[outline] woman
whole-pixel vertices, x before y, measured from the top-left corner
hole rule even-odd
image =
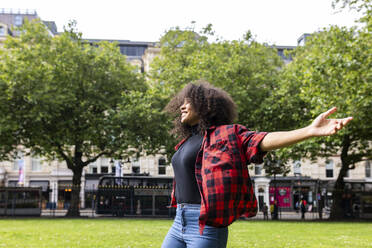
[[[175,176],[171,205],[178,208],[174,222],[162,244],[162,248],[179,248],[226,247],[228,235],[228,225],[243,215],[249,217],[255,216],[257,212],[257,201],[254,194],[252,184],[248,173],[247,164],[251,163],[262,163],[265,152],[291,145],[311,137],[330,135],[335,134],[353,118],[335,119],[325,119],[331,114],[335,112],[336,108],[331,109],[317,117],[312,124],[304,128],[291,131],[266,133],[249,131],[243,126],[232,123],[236,117],[236,105],[226,92],[212,86],[206,82],[200,81],[196,83],[190,83],[170,101],[166,108],[168,112],[175,115],[173,133],[183,140],[175,147],[176,151],[172,159]]]

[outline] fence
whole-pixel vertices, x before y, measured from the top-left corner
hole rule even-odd
[[[42,196],[41,198],[42,191],[41,187],[39,188],[23,187],[0,187],[0,216],[41,216],[41,202]]]

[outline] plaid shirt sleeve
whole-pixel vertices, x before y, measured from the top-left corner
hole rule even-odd
[[[263,163],[263,159],[267,152],[262,151],[259,146],[264,137],[267,135],[267,132],[258,132],[250,131],[245,127],[241,125],[237,125],[237,134],[241,141],[241,143],[245,152],[245,155],[248,163],[254,163],[258,164]]]

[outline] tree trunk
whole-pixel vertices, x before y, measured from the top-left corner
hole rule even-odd
[[[73,183],[71,195],[71,202],[68,211],[66,215],[68,217],[79,217],[80,215],[79,207],[80,203],[80,197],[81,183],[81,179],[83,167],[75,165],[75,167],[73,171]]]
[[[343,198],[345,193],[345,186],[344,177],[346,176],[347,172],[349,169],[350,161],[348,156],[348,152],[350,145],[350,139],[348,135],[344,135],[343,139],[341,157],[342,165],[341,169],[335,184],[332,197],[333,199],[332,207],[331,208],[330,219],[336,220],[345,218],[345,207],[343,202]]]
[[[343,205],[343,198],[345,186],[344,180],[344,176],[346,175],[348,165],[343,163],[342,162],[342,167],[339,174],[335,184],[332,197],[333,201],[331,209],[330,219],[336,220],[337,219],[343,219],[345,215]]]

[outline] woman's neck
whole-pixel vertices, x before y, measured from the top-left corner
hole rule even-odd
[[[197,124],[192,126],[191,127],[191,134],[194,135],[199,134],[200,129],[199,131],[199,125]]]

